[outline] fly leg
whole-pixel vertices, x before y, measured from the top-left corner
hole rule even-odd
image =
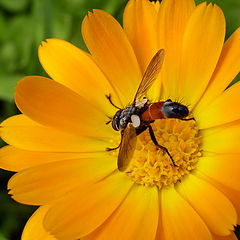
[[[114,148],[110,148],[108,147],[104,150],[109,151],[118,150],[116,149],[120,148],[122,142],[123,132],[122,130],[121,133],[121,140],[118,146]]]
[[[186,119],[182,118],[184,119],[180,119],[184,121],[188,121],[192,120],[196,121],[194,117]]]
[[[108,147],[104,150],[108,151],[112,151],[115,150],[119,148],[121,144],[120,143],[117,147],[113,148],[108,148]]]
[[[167,154],[170,158],[172,162],[175,167],[177,166],[175,163],[175,162],[169,152],[167,148],[158,144],[158,143],[153,130],[151,126],[149,124],[148,128],[151,139],[156,146],[166,152]]]

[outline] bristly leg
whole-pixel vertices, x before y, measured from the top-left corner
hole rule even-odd
[[[151,126],[149,124],[148,128],[151,139],[156,146],[166,152],[167,154],[170,158],[175,168],[177,165],[175,163],[175,162],[172,157],[167,148],[158,144],[158,143],[153,130]]]
[[[117,147],[113,148],[108,148],[108,147],[104,150],[108,151],[111,151],[116,150],[120,147],[120,143]]]
[[[186,119],[182,118],[184,119],[180,119],[184,121],[188,121],[192,120],[196,121],[194,117]]]
[[[111,105],[120,110],[122,109],[120,108],[113,103],[111,98],[111,94],[107,95],[105,95],[106,97],[109,101]]]
[[[118,146],[114,148],[110,148],[108,147],[104,150],[109,151],[118,150],[116,149],[120,148],[122,142],[123,132],[122,130],[121,133],[121,140]]]

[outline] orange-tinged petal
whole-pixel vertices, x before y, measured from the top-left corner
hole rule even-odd
[[[240,119],[240,111],[237,107],[240,103],[239,93],[240,91],[240,83],[237,83],[232,86],[223,92],[219,97],[214,100],[204,109],[197,115],[195,113],[194,116],[198,122],[198,126],[200,129],[213,127],[219,125],[234,121]]]
[[[27,151],[25,150],[19,149],[8,145],[9,146],[2,147],[0,150],[0,167],[3,169],[17,172],[27,168],[51,162],[62,160],[77,158],[81,157],[82,154],[78,153],[50,152]]]
[[[85,190],[79,189],[81,190],[76,189],[74,192],[67,195],[55,203],[53,207],[49,210],[45,218],[44,223],[45,228],[57,238],[64,240],[76,239],[85,236],[96,229],[98,227],[110,216],[123,200],[126,196],[133,183],[125,175],[118,172],[91,186],[86,186]]]
[[[232,187],[229,187],[206,175],[200,172],[197,172],[197,176],[205,180],[213,185],[225,195],[232,203],[237,213],[238,217],[237,222],[239,226],[240,223],[240,200],[239,202],[240,196],[240,191],[232,189]],[[237,184],[236,182],[235,184]]]
[[[166,240],[164,234],[163,226],[162,221],[162,211],[161,206],[162,208],[161,199],[161,195],[160,195],[161,193],[159,192],[159,214],[158,225],[156,234],[155,239],[156,240]]]
[[[33,121],[24,115],[16,115],[6,120],[1,123],[0,134],[2,139],[9,144],[21,149],[32,151],[57,152],[82,152],[105,151],[105,147],[110,147],[114,145],[106,139],[106,141],[88,137],[83,137],[78,135],[65,132],[52,128],[41,125]]]
[[[240,158],[240,154],[225,154],[223,155],[219,155],[207,157],[204,157],[200,158],[197,167],[197,171],[198,171],[211,178],[229,187],[233,188],[237,190],[240,190],[240,174],[239,176],[240,168],[239,160]]]
[[[232,233],[228,236],[219,236],[215,235],[213,236],[213,240],[238,240],[238,239],[234,233]]]
[[[222,192],[225,194],[232,203],[233,204],[236,211],[238,215],[238,226],[240,223],[240,200],[239,202],[240,196],[240,191],[235,190],[231,188],[225,186],[221,184],[215,182],[212,184],[216,184],[216,188],[217,186],[221,191]]]
[[[158,26],[157,30],[158,36],[158,47],[164,49],[166,54],[165,55],[164,66],[162,70],[162,76],[164,87],[164,99],[171,98],[175,100],[176,96],[179,96],[180,85],[179,81],[180,73],[181,49],[182,51],[183,38],[187,23],[191,15],[195,8],[195,4],[194,0],[163,0],[158,13]]]
[[[65,41],[57,39],[49,39],[42,43],[39,49],[39,58],[42,65],[48,74],[56,81],[70,88],[74,91],[78,93],[85,98],[94,105],[100,108],[102,112],[104,112],[107,114],[112,115],[116,110],[109,102],[105,96],[106,95],[111,94],[114,102],[117,106],[119,103],[114,90],[113,89],[107,79],[99,68],[93,60],[91,56],[80,49]]]
[[[127,35],[129,40],[132,45],[138,60],[140,66],[143,74],[152,58],[159,49],[157,47],[157,25],[156,27],[157,19],[157,11],[154,6],[150,1],[146,0],[130,0],[127,5],[124,12],[123,19],[123,23],[124,29]]]
[[[96,158],[88,158],[70,159],[41,165],[24,170],[14,175],[10,180],[8,184],[9,194],[17,201],[25,204],[36,205],[40,205],[47,204],[69,192],[75,188],[83,188],[91,183],[94,183],[107,176],[116,169],[116,161],[114,157],[106,155]]]
[[[178,191],[192,206],[198,213],[205,222],[211,231],[217,235],[226,236],[230,234],[236,224],[237,220],[237,215],[235,210],[231,202],[216,188],[207,182],[191,174],[186,177],[182,183],[178,185]]]
[[[19,110],[35,121],[47,126],[53,127],[64,131],[87,136],[101,137],[105,137],[113,132],[110,126],[106,125],[105,123],[108,119],[104,113],[95,108],[92,104],[82,97],[68,88],[52,80],[43,77],[35,76],[26,77],[18,83],[15,95],[15,100]]]
[[[194,114],[198,115],[204,111],[208,108],[208,104],[222,93],[235,77],[239,73],[240,67],[240,50],[239,46],[240,38],[240,28],[238,28],[230,37],[226,42],[223,47],[221,55],[217,65],[210,82],[210,86],[208,86],[207,90],[194,110]]]
[[[225,19],[221,9],[216,5],[203,3],[198,5],[189,20],[184,36],[182,52],[181,79],[180,87],[179,91],[184,99],[193,106],[194,106],[204,92],[209,82],[217,63],[223,46],[225,34]]]
[[[21,240],[57,240],[56,238],[52,236],[44,229],[43,224],[43,219],[47,212],[49,208],[49,206],[41,206],[43,207],[39,207],[37,211],[33,214],[26,224],[22,234]]]
[[[85,238],[81,240],[100,240],[104,239],[105,240],[119,239],[130,240],[134,239],[141,240],[154,240],[158,223],[158,209],[159,205],[158,198],[158,190],[156,187],[148,188],[144,187],[146,186],[135,185],[131,190],[123,202],[106,222],[95,231]]]
[[[163,189],[161,192],[161,204],[162,220],[164,235],[164,240],[179,240],[188,239],[199,240],[197,239],[212,240],[211,234],[203,221],[195,211],[189,204],[188,202],[184,200],[176,190],[172,187],[167,189]]]
[[[228,153],[232,154],[236,153],[240,153],[240,135],[235,133],[237,133],[240,131],[240,123],[235,123],[237,124],[232,124],[224,126],[209,129],[205,129],[201,131],[202,139],[203,137],[202,146],[203,150],[208,152],[221,153]]]
[[[112,16],[105,12],[100,10],[95,10],[87,15],[83,21],[82,26],[82,34],[85,42],[88,48],[97,64],[103,71],[109,79],[113,85],[119,93],[121,100],[122,98],[123,105],[129,104],[133,99],[135,93],[137,89],[139,83],[141,79],[141,74],[139,66],[136,57],[132,48],[123,30],[120,25]]]

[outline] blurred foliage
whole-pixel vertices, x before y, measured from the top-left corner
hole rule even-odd
[[[18,112],[13,102],[13,93],[16,82],[24,76],[29,75],[45,75],[45,74],[38,61],[37,53],[38,47],[41,41],[47,38],[60,38],[69,41],[83,49],[87,49],[82,41],[80,28],[82,19],[88,12],[95,8],[106,10],[121,22],[122,13],[127,0],[36,0],[0,0],[0,121]],[[7,194],[7,181],[12,174],[6,171],[0,170],[0,187],[1,185],[0,198],[1,202],[0,207],[0,240],[19,240],[24,224],[35,208],[15,203]],[[227,37],[240,25],[240,0],[214,0],[208,2],[214,2],[221,6],[225,14],[227,21]],[[203,0],[196,0],[197,4]],[[0,145],[4,145],[1,141]]]

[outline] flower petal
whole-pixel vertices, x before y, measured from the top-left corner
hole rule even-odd
[[[109,102],[105,97],[105,95],[111,94],[114,102],[117,106],[120,104],[114,91],[110,84],[104,75],[92,59],[91,56],[80,49],[65,41],[57,39],[49,39],[43,42],[39,48],[39,58],[42,65],[48,74],[56,81],[66,86],[75,91],[80,95],[85,98],[95,106],[100,108],[101,111],[112,115],[116,110]]]
[[[162,206],[161,205],[162,216],[162,220],[164,235],[164,240],[170,240],[197,239],[212,240],[211,234],[203,221],[190,205],[179,195],[173,187],[168,189],[163,189],[161,192],[161,200]]]
[[[213,236],[213,240],[238,240],[238,239],[234,233],[229,234],[231,235],[225,236],[219,236],[215,235]]]
[[[218,187],[221,192],[223,192],[228,198],[232,203],[233,204],[236,211],[238,215],[238,226],[240,223],[240,203],[239,198],[240,200],[240,191],[237,191],[231,188],[225,186],[221,184],[219,184],[215,182],[213,183],[217,185],[215,186]]]
[[[225,34],[225,19],[221,9],[216,5],[201,3],[203,4],[198,5],[189,20],[184,36],[182,52],[181,79],[180,89],[179,92],[182,93],[182,97],[186,99],[186,101],[194,106],[198,100],[199,100],[207,86],[213,73],[219,58],[223,46]]]
[[[213,127],[219,125],[225,124],[240,119],[240,111],[237,107],[240,103],[239,93],[240,91],[240,83],[237,83],[232,86],[226,90],[218,97],[214,100],[203,110],[197,115],[193,116],[197,119],[198,125],[200,129]]]
[[[56,238],[52,236],[44,229],[43,224],[43,219],[47,212],[49,208],[49,206],[41,206],[43,207],[39,207],[37,211],[35,211],[35,212],[28,221],[23,231],[21,240],[57,240]]]
[[[135,185],[131,190],[123,202],[116,210],[110,218],[101,226],[95,231],[86,237],[81,240],[92,240],[90,239],[99,240],[103,239],[106,240],[119,239],[130,240],[134,239],[141,240],[154,240],[158,223],[158,209],[159,205],[158,198],[158,189],[154,187],[152,188],[147,188],[144,186]],[[128,213],[131,212],[131,214]]]
[[[141,74],[139,66],[136,57],[132,48],[123,30],[120,25],[112,16],[105,12],[101,10],[95,10],[87,15],[83,21],[82,26],[82,34],[85,42],[88,48],[97,64],[103,71],[109,79],[118,92],[123,103],[123,105],[129,104],[133,99],[135,93],[137,89],[139,83],[141,79]]]
[[[55,203],[53,207],[49,210],[45,218],[44,223],[45,228],[57,238],[64,240],[81,238],[93,231],[103,223],[113,212],[116,209],[126,196],[133,183],[125,175],[118,172],[119,173],[114,174],[91,186],[86,186],[85,190],[81,190],[77,189]]]
[[[47,163],[52,162],[69,159],[77,158],[81,157],[82,153],[70,153],[58,152],[60,153],[54,152],[48,152],[28,151],[24,150],[13,147],[8,145],[9,146],[2,147],[0,150],[0,167],[6,170],[17,172],[22,170],[28,168]]]
[[[201,134],[203,138],[202,145],[203,150],[207,152],[222,153],[229,153],[231,154],[240,153],[240,135],[235,133],[237,133],[240,131],[240,126],[239,122],[235,124],[231,124],[224,126],[218,127],[211,129],[205,129],[201,131]]]
[[[200,158],[197,167],[197,171],[199,171],[205,175],[229,187],[233,188],[237,190],[240,190],[240,174],[239,176],[240,168],[240,162],[239,164],[240,155],[238,154],[228,154],[224,155],[219,155],[207,157],[204,157]]]
[[[157,11],[154,6],[149,0],[130,0],[127,5],[125,9],[123,19],[123,23],[124,29],[127,35],[129,40],[132,45],[138,60],[140,66],[143,74],[146,69],[152,58],[159,49],[157,47],[157,27],[156,29]]]
[[[69,192],[75,188],[83,188],[91,183],[94,183],[105,177],[115,170],[116,168],[115,158],[106,154],[102,155],[102,157],[94,158],[94,157],[74,159],[70,159],[41,165],[24,170],[14,175],[10,180],[8,184],[9,194],[17,201],[25,204],[36,205],[40,205],[47,204]]]
[[[238,28],[230,37],[226,42],[223,47],[223,49],[219,60],[213,75],[210,82],[210,85],[194,110],[194,114],[197,115],[201,113],[207,109],[209,103],[222,93],[235,77],[239,73],[240,65],[240,50],[239,46],[240,38],[240,28]]]
[[[157,31],[158,35],[158,45],[160,49],[163,48],[165,52],[164,66],[162,70],[162,76],[164,87],[164,99],[170,98],[175,100],[176,96],[180,96],[179,91],[181,83],[179,82],[180,74],[180,69],[181,53],[184,33],[189,19],[195,8],[195,4],[194,0],[163,0],[160,9],[158,13],[158,27]]]
[[[88,137],[83,137],[78,135],[72,134],[54,129],[55,128],[46,127],[35,122],[28,118],[24,115],[16,115],[6,120],[1,123],[0,134],[2,139],[9,144],[21,149],[32,151],[57,152],[86,152],[101,151],[105,151],[106,147],[111,147],[112,143],[111,144],[109,140],[105,139],[106,141]]]
[[[237,220],[238,226],[240,223],[240,200],[239,202],[240,196],[240,191],[232,189],[232,187],[229,187],[221,183],[206,175],[200,172],[196,172],[197,176],[210,183],[214,186],[220,191],[230,200],[234,207],[237,213],[238,218]],[[235,184],[237,184],[236,182]]]
[[[178,185],[178,191],[192,206],[198,213],[205,222],[210,229],[214,234],[222,236],[226,236],[230,234],[236,224],[237,220],[237,215],[235,210],[231,202],[219,191],[213,186],[207,182],[200,179],[193,175],[188,175],[181,184]]]
[[[26,77],[18,83],[15,96],[15,100],[18,107],[22,112],[35,121],[47,126],[53,127],[68,132],[87,136],[104,137],[114,131],[104,123],[108,120],[105,114],[97,110],[94,106],[79,95],[62,85],[56,82],[46,78],[37,76],[32,76],[30,77]]]

